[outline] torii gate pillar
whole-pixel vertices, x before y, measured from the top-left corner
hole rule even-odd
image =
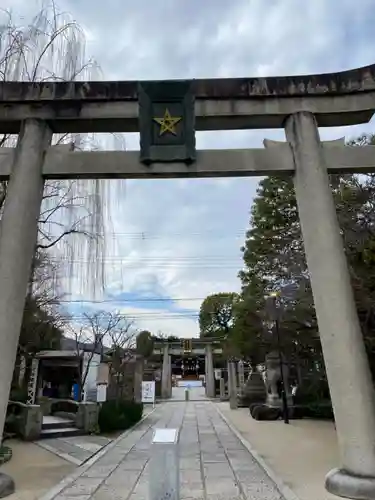
[[[306,112],[299,112],[287,118],[285,127],[287,139],[291,147],[295,165],[294,183],[308,267],[311,277],[311,283],[325,363],[334,412],[341,459],[341,468],[331,471],[326,478],[326,489],[334,494],[355,499],[375,499],[375,394],[351,285],[350,277],[326,166],[324,163],[318,129],[313,114]]]
[[[52,133],[44,122],[30,119],[23,123],[18,139],[17,147],[12,172],[10,179],[1,222],[0,247],[0,281],[1,285],[0,306],[0,351],[1,355],[0,370],[0,445],[2,440],[2,436],[21,326],[27,288],[30,276],[31,265],[37,239],[38,221],[43,194],[44,182],[42,176],[42,169],[45,151],[49,146],[52,137]],[[0,494],[4,496],[14,491],[14,484],[12,479],[4,474],[0,474]]]

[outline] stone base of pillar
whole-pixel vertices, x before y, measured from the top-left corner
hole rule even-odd
[[[229,408],[232,410],[237,410],[238,408],[238,404],[237,393],[233,391],[230,393],[229,394]]]
[[[165,388],[167,389],[164,389],[164,391],[162,391],[162,395],[161,393],[162,399],[169,399],[171,398],[171,394],[170,393],[169,388]]]
[[[220,400],[223,401],[227,400],[225,389],[225,382],[224,378],[220,378]]]
[[[238,406],[238,403],[237,398],[232,396],[232,397],[229,398],[229,408],[232,410],[237,410]]]
[[[341,497],[359,500],[373,500],[375,497],[375,477],[371,477],[357,476],[343,469],[336,468],[328,473],[325,480],[325,486],[327,491],[332,494]]]
[[[12,478],[6,474],[0,472],[0,498],[4,498],[14,493],[15,491],[15,484]]]

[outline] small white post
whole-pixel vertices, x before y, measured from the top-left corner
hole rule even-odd
[[[152,440],[150,464],[149,493],[149,500],[180,500],[179,475],[179,453],[178,451],[179,429],[165,428],[163,429],[155,429]]]

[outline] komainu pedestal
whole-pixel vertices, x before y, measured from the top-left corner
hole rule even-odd
[[[15,484],[12,478],[6,474],[0,472],[0,498],[4,498],[11,495],[15,492]]]
[[[241,393],[238,398],[238,407],[249,407],[250,404],[257,403],[264,404],[266,399],[266,389],[264,381],[262,375],[258,372],[254,370],[249,376],[242,389]]]

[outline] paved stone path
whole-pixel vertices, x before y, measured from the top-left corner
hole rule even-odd
[[[86,436],[82,436],[54,438],[37,441],[34,443],[39,446],[76,465],[80,465],[92,457],[96,453],[101,450],[104,446],[108,445],[113,440],[102,436],[88,435]]]
[[[113,438],[109,437],[92,435],[82,435],[84,436],[65,437],[42,439],[34,442],[35,444],[67,461],[79,466],[83,464],[103,448],[113,441]],[[148,405],[144,407],[144,416],[152,411],[152,405]]]
[[[189,400],[192,401],[206,401],[207,399],[206,395],[205,394],[205,388],[203,387],[191,387],[189,390]],[[185,401],[185,387],[173,387],[172,390],[172,396],[170,401]]]
[[[148,500],[148,490],[150,447],[153,429],[162,427],[181,428],[180,439],[180,466],[181,500],[284,500],[273,482],[223,420],[211,402],[172,402],[161,405],[134,431],[120,439],[102,456],[88,468],[84,468],[81,475],[55,495],[47,495],[44,499],[68,500]]]

